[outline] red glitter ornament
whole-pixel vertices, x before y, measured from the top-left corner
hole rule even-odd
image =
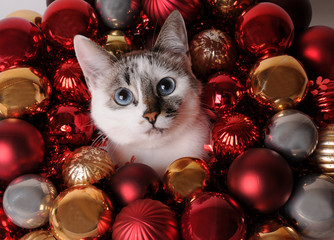
[[[88,105],[91,99],[91,96],[85,83],[85,79],[82,71],[79,64],[76,59],[72,58],[61,63],[58,67],[54,75],[53,80],[53,86],[56,91],[56,96],[60,101],[65,102],[75,102],[81,105]]]
[[[97,34],[97,30],[98,22],[96,14],[94,10],[87,2],[80,0],[57,0],[48,7],[45,12],[42,19],[42,29],[48,40],[52,43],[62,47],[68,50],[73,50],[73,39],[75,35],[80,34],[90,38],[95,39]]]
[[[0,238],[6,240],[15,240],[15,236],[14,238],[15,233],[17,233],[18,227],[12,223],[5,213],[3,207],[3,192],[1,192],[0,203]]]
[[[159,201],[148,199],[141,199],[135,201],[124,207],[116,217],[113,228],[112,240],[119,240],[129,239],[136,240],[151,240],[155,239],[164,240],[179,240],[180,238],[178,230],[178,225],[173,212],[165,205]]]
[[[12,180],[12,179],[25,173],[30,173],[37,170],[44,157],[44,141],[39,131],[32,125],[22,120],[16,119],[6,119],[1,121],[0,122],[0,179],[8,181]]]
[[[235,38],[241,49],[258,57],[267,56],[273,53],[282,53],[291,45],[294,35],[294,27],[291,18],[285,10],[277,5],[272,3],[259,3],[241,15],[238,19],[236,29]]]
[[[25,19],[14,17],[6,18],[0,21],[0,71],[2,71],[9,67],[16,66],[23,63],[30,63],[37,58],[39,54],[43,49],[44,43],[44,39],[41,31],[36,25]]]
[[[227,160],[226,157],[228,157],[232,160],[241,153],[247,149],[255,145],[259,140],[260,135],[259,130],[253,123],[249,118],[241,114],[236,113],[232,113],[223,117],[217,122],[214,124],[211,133],[211,145],[217,157],[221,159]]]
[[[53,139],[56,138],[60,144],[65,144],[72,147],[76,147],[88,144],[93,134],[93,128],[92,121],[87,110],[80,106],[73,104],[61,104],[55,106],[48,111],[47,118],[48,118],[44,135],[47,142],[52,144],[55,140]]]
[[[158,23],[161,27],[167,18],[174,10],[179,10],[182,15],[187,25],[189,23],[195,19],[201,7],[201,1],[197,0],[142,0],[143,10],[154,23]]]
[[[227,181],[229,189],[233,196],[234,196],[249,207],[257,210],[263,213],[273,212],[283,206],[290,196],[293,188],[293,178],[291,169],[286,160],[273,150],[262,148],[254,148],[248,150],[236,158],[232,163],[229,169],[227,177]]]
[[[243,212],[239,205],[229,196],[225,194],[216,193],[212,192],[208,192],[201,195],[196,199],[188,204],[185,208],[182,215],[181,223],[182,235],[184,240],[197,240],[201,239],[210,240],[224,240],[228,239],[233,240],[245,239],[246,235],[246,226]]]

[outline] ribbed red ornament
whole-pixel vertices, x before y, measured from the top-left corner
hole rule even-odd
[[[201,6],[201,1],[197,0],[142,0],[143,9],[153,23],[157,23],[162,26],[169,14],[175,10],[179,10],[187,24],[196,18],[197,15]]]
[[[137,200],[124,207],[116,217],[113,227],[113,234],[112,236],[113,240],[122,240],[126,239],[137,240],[178,240],[180,239],[177,222],[173,212],[165,205],[159,201],[148,199],[141,200]]]
[[[227,156],[233,159],[238,155],[243,152],[247,149],[255,145],[259,139],[260,135],[259,130],[247,116],[240,114],[236,113],[232,113],[223,117],[217,122],[214,125],[211,132],[211,145],[217,157],[220,158]]]

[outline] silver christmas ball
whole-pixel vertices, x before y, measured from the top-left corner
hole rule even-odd
[[[9,184],[4,193],[3,200],[3,207],[6,214],[14,224],[20,227],[30,229],[39,227],[43,225],[48,221],[49,211],[53,202],[57,195],[57,192],[55,187],[49,180],[38,175],[28,174],[27,175],[23,175],[15,179]]]
[[[305,114],[299,111],[295,110],[286,110],[276,113],[269,121],[265,133],[265,147],[275,150],[286,158],[291,161],[300,161],[306,159],[315,149],[317,145],[318,141],[318,131],[316,126],[310,118]]]
[[[295,224],[296,229],[303,235],[306,237],[319,239],[333,237],[329,239],[334,239],[334,179],[325,175],[307,175],[300,179],[300,180],[297,184],[295,189],[289,200],[284,207],[283,212],[286,217],[290,218]]]

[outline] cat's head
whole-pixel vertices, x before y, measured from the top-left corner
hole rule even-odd
[[[188,46],[187,35],[183,19],[179,11],[174,11],[167,19],[152,50],[132,52],[119,58],[109,53],[90,40],[82,36],[75,36],[74,43],[77,58],[85,76],[87,84],[92,95],[91,114],[96,126],[113,141],[119,144],[135,144],[158,140],[182,127],[186,124],[190,124],[199,113],[200,104],[199,97],[201,90],[201,85],[191,71],[191,62],[188,56]]]

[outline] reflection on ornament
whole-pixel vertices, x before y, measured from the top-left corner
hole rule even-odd
[[[131,41],[125,34],[125,33],[119,30],[113,30],[106,35],[106,41],[103,45],[102,47],[109,52],[117,56],[123,55],[125,53],[129,52],[133,50],[133,46]]]

